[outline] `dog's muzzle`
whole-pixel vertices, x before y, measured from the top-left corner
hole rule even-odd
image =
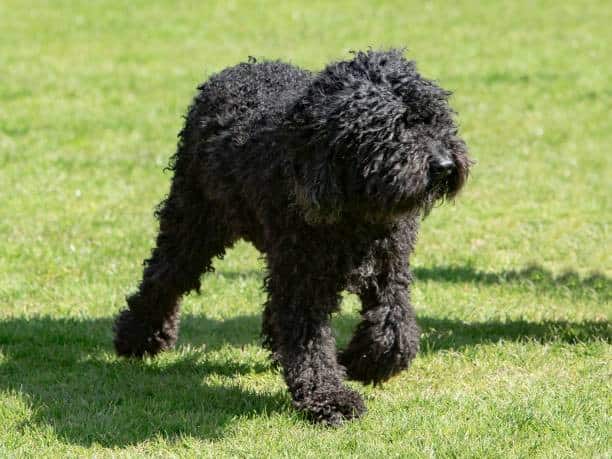
[[[453,160],[449,157],[440,157],[432,160],[429,167],[431,177],[436,181],[440,181],[445,179],[451,175],[456,170],[456,166]]]

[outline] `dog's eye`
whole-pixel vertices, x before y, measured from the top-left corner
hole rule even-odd
[[[419,119],[418,115],[414,113],[411,113],[407,112],[403,117],[402,122],[401,124],[407,127],[415,124],[418,123]]]
[[[425,115],[421,117],[421,123],[426,124],[432,124],[435,120],[435,118],[433,114],[425,114]]]
[[[403,118],[403,123],[399,123],[407,127],[421,124],[424,125],[429,125],[435,123],[435,115],[431,113],[406,113]]]

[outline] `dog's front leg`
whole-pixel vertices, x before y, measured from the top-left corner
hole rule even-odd
[[[266,332],[274,342],[275,359],[282,365],[284,377],[292,396],[295,407],[304,412],[315,421],[331,425],[339,425],[345,420],[358,417],[365,412],[365,406],[360,395],[343,384],[344,372],[337,362],[335,341],[330,327],[330,314],[338,308],[338,296],[337,287],[328,276],[313,276],[305,266],[285,266],[281,265],[271,266],[266,286],[269,292]]]
[[[362,320],[357,327],[348,347],[340,353],[339,362],[347,368],[348,378],[366,383],[380,383],[407,368],[419,350],[420,332],[409,296],[410,285],[412,277],[408,265],[410,233],[401,233],[380,244],[386,251],[379,255],[380,259],[374,263],[378,263],[376,275],[366,280],[359,294],[362,304]]]
[[[415,312],[408,299],[408,286],[403,284],[387,284],[379,287],[372,286],[360,295],[362,303],[362,320],[358,326],[346,350],[341,352],[339,361],[347,368],[349,378],[366,383],[380,383],[407,368],[419,350],[420,331],[415,318]]]

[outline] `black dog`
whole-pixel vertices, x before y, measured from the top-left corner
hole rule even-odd
[[[419,348],[419,330],[409,298],[411,278],[407,262],[417,236],[419,217],[426,214],[437,200],[454,197],[466,180],[470,163],[464,142],[459,138],[447,100],[449,93],[418,74],[414,63],[405,59],[401,50],[357,52],[352,60],[334,63],[316,74],[279,62],[245,63],[224,70],[202,85],[190,109],[170,166],[174,173],[169,195],[155,213],[161,224],[156,246],[146,264],[138,291],[127,299],[129,309],[123,310],[116,321],[114,342],[118,355],[131,356],[153,355],[172,346],[177,340],[180,296],[200,287],[200,274],[212,271],[211,262],[241,237],[251,242],[266,256],[268,272],[264,286],[269,294],[263,315],[263,340],[281,366],[295,406],[316,420],[335,425],[365,412],[361,395],[343,385],[344,376],[367,383],[378,383],[407,368]],[[339,308],[339,294],[344,289],[357,293],[362,300],[362,319],[347,349],[337,354],[329,316]]]

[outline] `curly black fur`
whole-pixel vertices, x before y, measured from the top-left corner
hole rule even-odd
[[[175,171],[169,195],[156,212],[161,224],[156,247],[147,261],[138,291],[127,299],[129,308],[120,313],[115,326],[115,347],[119,355],[133,356],[152,355],[173,345],[178,335],[178,300],[188,291],[199,288],[201,274],[212,269],[210,262],[240,237],[252,242],[266,257],[268,269],[265,286],[268,293],[263,322],[264,342],[281,366],[296,407],[318,421],[334,425],[361,415],[366,410],[360,395],[342,384],[347,376],[368,383],[378,383],[407,368],[419,348],[419,331],[409,298],[410,274],[407,263],[416,239],[419,217],[426,214],[437,200],[454,197],[467,179],[470,164],[464,142],[458,137],[446,91],[419,75],[413,62],[406,60],[400,50],[357,52],[351,60],[334,63],[315,74],[281,62],[243,63],[223,71],[202,85],[189,110],[170,168]],[[339,308],[339,293],[346,288],[361,296],[363,318],[346,350],[337,355],[329,316]]]

